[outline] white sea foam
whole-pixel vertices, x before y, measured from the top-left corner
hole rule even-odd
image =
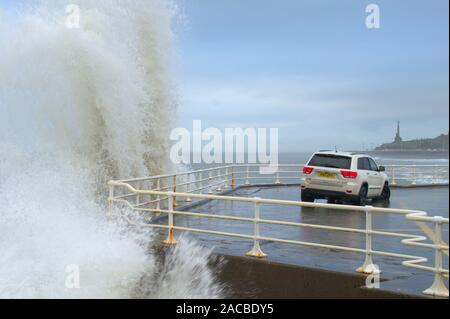
[[[78,0],[82,20],[80,29],[68,29],[65,23],[66,0],[35,1],[16,16],[0,21],[0,298],[98,298],[161,297],[202,298],[219,296],[221,291],[205,261],[209,254],[198,247],[183,243],[167,257],[171,262],[162,267],[148,249],[152,233],[137,232],[123,225],[106,221],[105,216],[105,184],[109,178],[140,176],[159,173],[167,167],[168,141],[171,115],[176,105],[172,88],[170,66],[173,36],[170,30],[175,8],[171,1],[145,0]],[[69,289],[66,284],[68,265],[76,265],[80,271],[80,289]],[[153,278],[150,283],[142,278]]]

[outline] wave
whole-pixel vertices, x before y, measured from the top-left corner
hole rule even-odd
[[[205,298],[219,296],[221,291],[205,261],[210,253],[192,244],[183,243],[169,254],[170,264],[159,265],[157,256],[151,251],[153,234],[147,231],[132,229],[118,221],[110,222],[105,219],[106,183],[109,179],[162,173],[168,168],[168,139],[172,115],[176,108],[171,72],[173,46],[172,21],[176,14],[176,7],[171,1],[143,0],[79,0],[80,28],[71,29],[66,26],[65,0],[35,1],[20,9],[18,15],[0,20],[0,248],[0,298],[155,298],[176,296],[182,298]],[[73,269],[79,269],[80,288],[67,286]],[[143,278],[154,278],[150,290],[142,290]],[[167,276],[177,272],[180,276]]]

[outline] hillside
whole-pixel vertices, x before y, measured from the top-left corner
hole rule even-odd
[[[448,150],[449,148],[449,134],[443,134],[435,138],[418,139],[406,141],[398,141],[384,144],[376,148],[376,150],[439,150],[443,150],[441,149]]]

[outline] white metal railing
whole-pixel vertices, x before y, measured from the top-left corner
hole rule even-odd
[[[449,181],[449,165],[390,165],[386,167],[386,172],[388,175],[393,186],[401,185],[408,186],[431,185],[448,185]]]
[[[387,256],[401,259],[404,266],[432,272],[436,275],[433,285],[423,292],[428,295],[448,297],[448,290],[443,279],[448,276],[449,271],[443,267],[443,255],[448,256],[449,246],[442,238],[442,227],[449,224],[448,218],[428,216],[426,212],[413,210],[395,209],[368,206],[364,207],[268,199],[240,197],[226,195],[227,191],[236,189],[243,186],[273,184],[301,183],[303,165],[280,165],[279,171],[269,176],[259,174],[260,165],[232,165],[201,170],[149,177],[109,182],[110,191],[109,198],[109,214],[113,216],[113,203],[120,203],[132,210],[153,214],[167,214],[167,225],[151,222],[138,224],[143,227],[168,229],[166,244],[176,244],[174,231],[183,231],[235,237],[253,240],[253,247],[246,255],[254,257],[266,257],[260,246],[260,241],[265,241],[361,253],[365,255],[365,261],[357,271],[366,274],[374,274],[380,271],[373,261],[373,256]],[[359,212],[365,214],[366,225],[364,229],[341,227],[261,219],[261,205],[272,205],[335,209],[343,211]],[[336,232],[365,234],[365,249],[359,248],[268,237],[261,235],[260,228],[261,224],[325,230]],[[253,235],[246,234],[216,231],[175,225],[175,216],[196,217],[253,223],[254,227]],[[254,214],[252,218],[205,213],[191,212],[187,210],[192,203],[211,200],[248,203],[254,204]],[[373,214],[390,214],[403,215],[408,220],[416,222],[427,236],[374,230],[372,224]],[[393,237],[401,239],[404,245],[435,250],[434,266],[424,265],[429,260],[424,257],[385,251],[373,250],[372,245],[374,236]],[[183,202],[186,209],[176,210]],[[433,224],[434,230],[429,228],[427,224]],[[136,223],[122,214],[131,223]],[[434,243],[427,243],[430,238]]]

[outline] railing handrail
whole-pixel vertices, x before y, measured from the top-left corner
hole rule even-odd
[[[385,165],[381,165],[381,166],[390,167],[388,168],[395,167],[404,167],[408,168],[413,167],[433,167],[431,168],[438,167],[449,168],[449,165],[439,164],[404,164],[406,165],[398,164],[389,164]]]
[[[252,168],[266,166],[268,166],[264,164],[228,164],[230,165],[212,167],[210,168],[200,169],[187,171],[175,172],[170,174],[166,174],[144,177],[135,178],[131,179],[123,179],[118,181],[130,183],[146,181],[169,178],[176,176],[187,176],[191,174],[198,173],[202,173],[215,171],[224,169],[243,168]],[[409,164],[405,165],[395,164],[391,164],[387,165],[379,165],[388,168],[386,169],[393,168],[445,168],[449,169],[449,165],[433,164]],[[278,164],[275,166],[282,167],[303,167],[308,164]],[[245,172],[235,172],[238,174],[245,174]],[[284,173],[286,172],[280,171],[277,173]],[[301,171],[298,172],[301,173]]]
[[[249,197],[243,197],[220,195],[198,194],[168,191],[166,192],[151,190],[139,190],[124,182],[109,181],[108,185],[125,187],[134,194],[147,195],[156,195],[165,196],[169,195],[182,198],[186,197],[211,200],[218,200],[266,204],[275,204],[289,206],[295,206],[309,208],[320,208],[340,210],[349,210],[361,212],[371,211],[369,212],[406,215],[417,221],[434,222],[435,218],[444,223],[449,223],[449,218],[444,218],[440,216],[429,217],[427,212],[418,210],[400,209],[388,208],[369,206],[357,206],[336,204],[320,203],[314,203],[286,200],[268,199]]]
[[[177,172],[169,174],[160,175],[130,179],[119,180],[119,181],[124,182],[137,182],[141,181],[152,180],[161,178],[169,178],[175,176],[185,176],[193,173],[197,173],[208,172],[222,169],[231,168],[235,165],[230,165],[228,166],[222,166],[204,169],[200,169],[196,170],[188,171]]]

